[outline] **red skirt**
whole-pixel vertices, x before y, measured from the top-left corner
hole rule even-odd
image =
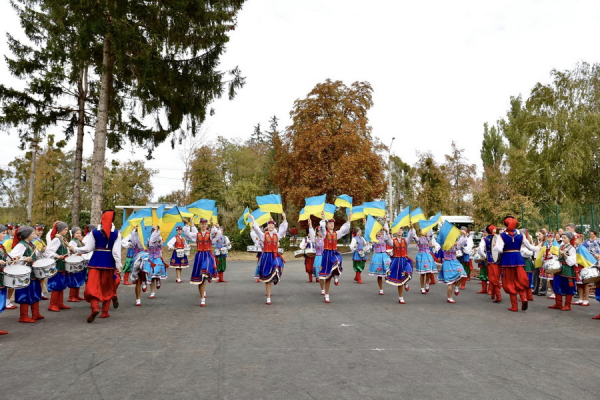
[[[84,297],[87,302],[91,302],[92,300],[96,300],[100,302],[106,302],[111,300],[116,294],[116,290],[118,283],[115,279],[115,269],[106,269],[88,268],[88,276],[84,292]]]
[[[530,285],[529,279],[526,272],[522,266],[512,267],[502,268],[502,274],[503,272],[502,281],[503,287],[505,292],[510,295],[513,294],[517,294],[525,292],[529,289]]]

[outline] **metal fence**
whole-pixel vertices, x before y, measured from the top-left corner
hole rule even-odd
[[[546,228],[552,231],[556,231],[560,228],[564,228],[567,223],[575,223],[577,232],[587,235],[591,230],[595,231],[598,230],[600,222],[600,204],[555,204],[541,203],[532,206],[521,205],[521,225],[525,228],[536,230],[542,228]]]

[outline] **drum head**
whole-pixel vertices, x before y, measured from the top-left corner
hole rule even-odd
[[[82,263],[84,259],[82,256],[72,255],[65,258],[65,262],[69,263],[76,264]]]
[[[495,261],[493,262],[498,262],[499,258],[501,253],[496,250],[495,245],[496,247],[497,237],[498,237],[496,234],[492,240],[491,248],[492,258]]]
[[[4,268],[4,273],[7,274],[15,276],[19,275],[23,275],[30,274],[31,272],[31,268],[27,266],[23,265],[12,265]]]
[[[55,259],[45,258],[44,259],[40,259],[36,261],[33,263],[33,267],[38,268],[42,268],[52,266],[50,265],[55,264]]]

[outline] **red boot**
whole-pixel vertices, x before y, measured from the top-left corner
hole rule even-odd
[[[354,281],[358,281],[359,272],[356,271],[355,274]]]
[[[68,302],[77,302],[81,301],[77,298],[77,288],[70,288],[69,291]]]
[[[220,282],[227,283],[227,282],[224,278],[224,271],[220,273],[219,280]]]
[[[31,305],[32,313],[32,317],[34,320],[38,320],[46,318],[40,314],[39,309],[39,302],[36,302]]]
[[[466,285],[467,278],[465,277],[466,278],[462,278],[461,282],[460,289],[463,290],[465,289],[465,285]]]
[[[131,285],[130,281],[129,283],[129,279],[130,273],[129,272],[125,272],[124,275],[124,283],[122,284],[127,285]]]
[[[108,312],[110,305],[110,301],[108,301],[103,303],[102,304],[102,312],[100,316],[100,318],[106,318],[110,317],[109,313]]]
[[[487,294],[490,295],[492,294],[492,287],[491,282],[490,284],[488,280],[487,285]]]
[[[56,291],[52,291],[50,294],[50,302],[48,307],[48,311],[57,312],[61,311],[57,303],[57,296],[58,292]]]
[[[309,277],[308,283],[312,283],[312,274],[310,273],[308,273],[308,277]]]
[[[561,310],[566,311],[572,310],[571,309],[571,304],[573,296],[571,295],[567,295],[566,297],[565,306],[561,308]]]
[[[30,318],[28,314],[29,310],[29,305],[27,304],[20,304],[20,315],[19,322],[30,323],[36,323],[35,319]]]
[[[57,306],[58,304],[59,309],[71,309],[71,307],[64,304],[64,290],[62,290],[57,292],[57,298],[56,296],[57,302]]]
[[[555,295],[555,304],[551,306],[550,306],[547,308],[554,309],[562,309],[562,295],[556,294]]]
[[[600,320],[600,314],[594,317],[592,317],[592,319],[599,320]]]
[[[7,335],[8,333],[9,332],[0,330],[0,335]]]
[[[508,310],[510,311],[517,312],[518,310],[518,304],[517,295],[515,294],[509,294],[510,298],[511,306]]]
[[[528,302],[527,291],[523,291],[525,292],[520,292],[519,294],[522,305],[521,307],[522,311],[524,311],[528,309]]]
[[[480,291],[476,292],[478,294],[483,294],[487,293],[487,282],[485,281],[481,281],[481,285],[482,287]]]
[[[74,288],[75,296],[75,298],[81,301],[85,299],[84,298],[80,296],[80,288]]]
[[[527,290],[527,301],[533,301],[533,296],[532,289],[530,288],[528,289]]]
[[[93,298],[90,302],[91,308],[91,313],[87,320],[88,323],[92,323],[95,319],[96,317],[99,313],[99,305],[98,300],[94,299]]]
[[[359,284],[363,284],[361,277],[361,272],[357,272],[357,279],[358,277],[357,282]]]
[[[429,273],[431,274],[428,274],[430,278],[430,280],[429,284],[432,285],[436,284],[435,278],[435,274],[433,273]]]
[[[495,297],[494,302],[496,303],[500,303],[502,300],[501,292],[499,287],[496,287],[495,290]]]

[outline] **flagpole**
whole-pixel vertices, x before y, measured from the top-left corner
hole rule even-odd
[[[388,196],[389,204],[388,211],[389,209],[388,215],[393,221],[394,217],[392,210],[393,210],[393,204],[392,206],[393,201],[392,186],[392,169],[391,154],[391,150],[395,137],[392,137],[392,140],[388,150]]]

